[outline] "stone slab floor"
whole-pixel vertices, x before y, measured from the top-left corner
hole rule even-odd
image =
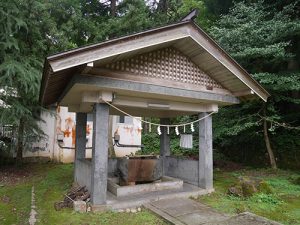
[[[186,198],[174,198],[172,199],[166,199],[152,202],[144,205],[144,206],[165,219],[171,223],[177,225],[242,225],[280,225],[280,223],[275,222],[248,212],[243,213],[233,216],[227,215],[216,211],[210,207],[206,205],[200,203]]]

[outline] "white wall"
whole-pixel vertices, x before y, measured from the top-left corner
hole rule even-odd
[[[47,123],[41,122],[40,121],[40,126],[43,131],[46,135],[45,139],[40,140],[36,143],[29,147],[31,149],[26,149],[23,153],[23,157],[47,157],[52,158],[53,151],[55,140],[54,135],[55,137],[55,129],[56,121],[54,115],[56,114],[52,114],[47,112],[43,112],[41,117]]]
[[[29,151],[24,152],[24,157],[33,157],[37,156],[44,157],[48,157],[58,162],[68,163],[74,161],[75,153],[75,143],[75,130],[76,114],[68,112],[68,107],[59,107],[51,113],[43,113],[42,118],[46,123],[41,123],[41,127],[46,134],[48,135],[46,139],[34,144]],[[126,116],[124,123],[119,123],[119,116],[112,116],[112,136],[109,138],[113,137],[115,132],[119,133],[120,137],[120,144],[141,145],[141,122]],[[92,136],[93,128],[92,115],[88,115],[87,128],[87,147],[92,147]],[[115,146],[114,147],[117,156],[124,156],[133,153],[133,154],[140,148],[122,148]],[[86,157],[91,159],[92,149],[86,149]],[[63,141],[59,144],[57,140],[58,135],[63,136]],[[68,147],[63,149],[59,146]]]
[[[137,120],[129,117],[125,117],[125,119],[124,123],[119,123],[119,116],[115,116],[113,117],[112,130],[113,137],[116,132],[120,135],[120,139],[119,143],[129,145],[141,145],[141,134],[142,132],[141,123],[138,119],[140,118],[136,116]],[[126,155],[134,154],[136,151],[140,149],[141,148],[133,147],[125,147],[127,148],[114,146],[114,149],[117,157],[122,157]]]

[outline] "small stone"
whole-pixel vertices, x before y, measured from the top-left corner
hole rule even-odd
[[[127,213],[130,213],[131,210],[128,208],[126,210]]]
[[[132,213],[136,213],[138,211],[134,208],[130,210],[131,212]]]
[[[10,202],[10,198],[8,196],[4,195],[1,200],[3,201],[1,202],[8,203]]]
[[[137,212],[141,212],[141,208],[139,206],[137,210],[139,211]]]
[[[124,209],[119,209],[118,211],[119,213],[123,213],[124,211]]]
[[[234,187],[229,187],[228,192],[229,195],[231,195],[239,197],[243,197],[243,195],[242,188],[239,186],[232,186]]]
[[[91,207],[89,207],[91,206],[87,207],[87,212],[90,212],[91,211]]]
[[[74,211],[79,212],[85,212],[87,211],[86,202],[84,201],[74,201],[73,203],[73,207]]]

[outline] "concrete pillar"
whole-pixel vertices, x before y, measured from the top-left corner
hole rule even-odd
[[[108,164],[108,132],[109,110],[109,106],[104,103],[97,103],[94,105],[93,118],[93,144],[92,155],[91,188],[91,203],[94,205],[101,205],[106,203],[107,182]]]
[[[199,165],[198,172],[199,170],[198,186],[205,189],[212,189],[213,187],[213,167],[212,146],[212,117],[210,116],[199,121]],[[206,113],[200,113],[198,118],[202,118],[208,115],[209,114],[205,112]]]
[[[163,156],[170,156],[170,137],[167,133],[167,127],[161,127],[160,144],[160,155]],[[160,120],[160,124],[170,124],[170,119],[168,118],[161,118]]]
[[[85,159],[86,149],[86,132],[87,114],[85,113],[76,113],[76,128],[75,147],[75,151],[74,170],[74,179],[76,183],[78,180],[78,160],[83,159]]]
[[[161,127],[160,144],[160,153],[162,165],[162,173],[163,175],[167,175],[166,173],[165,164],[166,156],[170,156],[170,137],[167,133],[167,127]],[[170,124],[170,119],[168,118],[161,118],[160,120],[160,124]]]

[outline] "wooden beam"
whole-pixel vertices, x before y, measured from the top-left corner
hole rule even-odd
[[[136,51],[149,47],[154,46],[158,46],[163,43],[170,42],[175,40],[182,39],[189,36],[189,35],[186,31],[185,27],[174,27],[166,31],[157,32],[146,35],[142,35],[133,39],[126,40],[114,43],[113,45],[105,45],[97,48],[84,50],[68,55],[68,57],[60,58],[53,57],[47,58],[50,64],[53,71],[54,72],[60,71],[66,69],[76,66],[110,57],[129,52]]]
[[[205,112],[218,112],[218,104],[198,103],[190,103],[175,101],[164,101],[155,99],[147,98],[142,98],[126,96],[118,96],[112,100],[112,104],[120,108],[126,107],[140,109],[147,109],[153,111],[172,111],[192,113]],[[80,104],[76,105],[70,105],[69,110],[76,112],[87,112],[91,111],[93,103],[102,102],[99,99],[99,92],[84,92],[82,95],[82,100]]]
[[[255,93],[251,90],[247,90],[243,91],[235,92],[233,94],[238,97],[243,96],[252,95]]]
[[[225,67],[242,82],[252,90],[261,98],[265,101],[267,101],[267,98],[270,96],[268,92],[264,90],[264,88],[245,71],[238,63],[234,60],[220,47],[204,32],[201,28],[197,27],[199,29],[194,29],[195,25],[191,26],[190,24],[190,29],[189,29],[191,36],[191,38],[199,44],[203,48],[214,58]]]
[[[229,91],[225,89],[217,88],[214,87],[212,91],[209,90],[204,86],[193,84],[185,83],[181,81],[175,81],[164,79],[155,78],[151,77],[147,77],[143,75],[139,75],[135,74],[125,71],[116,71],[108,69],[100,68],[94,68],[88,72],[90,73],[88,74],[82,74],[85,75],[94,75],[106,77],[115,78],[121,80],[127,80],[148,84],[154,84],[163,86],[168,87],[172,87],[191,90],[209,92],[215,93],[232,95],[233,94]]]
[[[217,112],[218,110],[218,105],[216,104],[191,103],[187,103],[175,101],[160,101],[156,99],[147,99],[143,98],[127,97],[129,96],[123,97],[123,96],[120,98],[116,97],[112,102],[112,104],[118,106],[122,106],[138,108],[154,109],[164,111],[168,110],[166,111],[196,112],[194,113],[201,112]],[[155,105],[157,106],[152,106]]]
[[[153,96],[157,96],[155,98],[163,99],[165,98],[184,99],[189,100],[187,99],[199,100],[199,102],[204,102],[218,104],[236,104],[241,101],[233,95],[227,95],[200,91],[188,90],[177,88],[166,87],[159,85],[149,84],[145,84],[126,80],[110,79],[112,78],[91,76],[75,75],[67,88],[64,92],[64,95],[60,97],[62,100],[75,84],[78,85],[85,85],[100,89],[109,91],[113,91],[114,93],[123,92],[131,93],[131,95],[145,94]]]
[[[98,103],[103,102],[102,100],[109,102],[111,102],[113,99],[113,93],[110,91],[101,91],[97,92],[93,91],[86,91],[82,93],[81,103]]]
[[[194,20],[196,17],[197,19],[197,17],[199,13],[198,9],[193,9],[193,10],[186,15],[186,16],[181,19],[181,21],[185,21]]]

